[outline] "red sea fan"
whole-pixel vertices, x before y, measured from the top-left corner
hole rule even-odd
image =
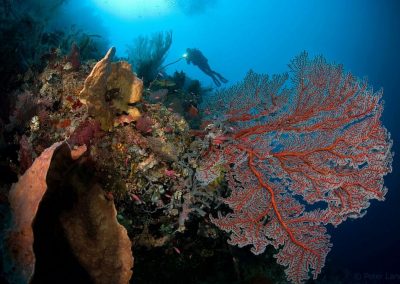
[[[325,259],[331,247],[325,225],[330,224],[336,226],[349,218],[358,218],[363,216],[372,199],[384,200],[386,190],[383,186],[383,176],[390,172],[392,159],[390,135],[379,121],[383,110],[381,91],[374,93],[365,82],[359,82],[350,74],[344,72],[341,66],[329,64],[321,57],[310,60],[304,52],[290,63],[292,84],[287,84],[288,74],[270,77],[249,72],[243,82],[220,93],[209,101],[207,108],[214,116],[216,130],[208,135],[212,140],[197,173],[197,178],[205,183],[210,182],[207,176],[215,176],[215,169],[224,168],[231,193],[225,200],[233,212],[211,219],[218,227],[230,233],[230,244],[241,246],[251,245],[253,254],[261,254],[269,244],[278,250],[276,256],[278,263],[284,265],[289,282],[300,283],[309,278],[309,272],[316,278],[325,264]]]

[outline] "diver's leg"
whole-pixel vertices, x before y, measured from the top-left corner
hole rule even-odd
[[[201,68],[199,65],[199,67],[207,76],[211,77],[211,78],[218,87],[222,85],[221,84],[218,80],[213,73],[213,72],[210,68],[206,68],[202,66]]]
[[[226,83],[229,81],[220,74],[214,71],[212,71],[213,73],[214,74],[218,77],[221,82]]]
[[[212,77],[211,76],[213,75],[211,69],[207,68],[203,66],[199,66],[199,69],[208,76]]]
[[[215,84],[219,87],[221,86],[221,84],[218,80],[213,74],[211,77]]]

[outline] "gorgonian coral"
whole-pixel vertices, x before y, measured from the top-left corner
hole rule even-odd
[[[344,72],[342,66],[330,64],[320,57],[310,60],[304,52],[290,63],[292,85],[288,83],[289,74],[270,76],[249,72],[244,81],[220,93],[209,101],[205,111],[212,114],[211,119],[214,123],[214,131],[209,134],[210,146],[204,156],[196,178],[207,184],[224,168],[231,193],[224,201],[233,211],[211,219],[221,229],[230,232],[230,244],[241,246],[251,245],[253,254],[261,254],[269,244],[278,250],[276,256],[278,263],[286,267],[286,273],[289,280],[298,284],[308,279],[310,271],[315,279],[325,264],[325,259],[331,247],[325,226],[329,224],[338,225],[349,218],[363,217],[372,199],[383,200],[386,192],[383,186],[383,176],[390,172],[392,159],[390,136],[380,121],[383,108],[381,91],[374,93],[367,83],[358,81],[350,74]]]

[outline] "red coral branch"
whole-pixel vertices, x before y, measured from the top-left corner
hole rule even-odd
[[[279,250],[276,256],[278,263],[284,265],[289,280],[298,283],[308,279],[309,271],[316,278],[324,265],[326,256],[330,250],[329,236],[324,226],[328,224],[338,225],[349,217],[356,218],[363,216],[372,199],[383,200],[386,192],[383,186],[383,176],[391,171],[391,141],[388,133],[379,120],[383,109],[381,100],[382,92],[374,93],[365,82],[359,82],[350,74],[344,74],[342,66],[328,64],[321,56],[310,61],[305,52],[291,62],[292,85],[287,84],[288,75],[270,77],[249,72],[243,83],[222,92],[210,102],[206,108],[222,115],[214,117],[217,126],[207,138],[225,137],[218,143],[211,142],[196,175],[201,182],[208,183],[216,176],[215,169],[225,168],[231,195],[224,200],[234,212],[211,219],[218,227],[230,233],[230,244],[241,246],[252,245],[252,251],[256,254],[262,253],[267,245],[272,245]]]

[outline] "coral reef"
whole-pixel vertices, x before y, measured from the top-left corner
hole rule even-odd
[[[289,282],[300,283],[309,278],[309,272],[315,280],[325,263],[325,259],[331,247],[325,225],[330,224],[336,226],[348,219],[363,217],[372,199],[383,200],[387,190],[383,186],[383,177],[391,171],[392,154],[390,137],[380,120],[383,108],[381,91],[374,93],[365,82],[359,82],[350,74],[346,74],[341,66],[328,64],[321,56],[310,60],[305,52],[291,62],[293,87],[286,87],[287,74],[270,77],[249,72],[244,81],[225,91],[208,101],[209,110],[214,114],[220,113],[208,136],[210,146],[204,156],[197,175],[202,182],[207,184],[218,176],[221,167],[225,171],[231,193],[223,200],[234,211],[223,215],[219,213],[217,218],[212,218],[212,222],[222,229],[231,233],[229,243],[241,247],[251,244],[253,253],[261,254],[269,244],[279,251],[275,255],[278,263],[284,266]]]
[[[23,86],[32,82],[33,77],[41,73],[46,66],[48,61],[68,53],[74,45],[79,49],[79,56],[70,57],[68,68],[77,68],[79,60],[83,61],[100,59],[108,49],[107,33],[101,24],[98,17],[84,5],[78,5],[72,1],[59,0],[53,1],[39,1],[35,0],[21,1],[3,0],[0,4],[0,40],[2,44],[0,48],[0,90],[0,119],[7,125],[10,112],[9,105],[15,103],[13,94],[18,93]],[[68,3],[74,6],[74,10],[79,9],[80,14],[85,14],[84,20],[77,23],[79,17],[72,16],[65,13],[69,9],[64,9]]]
[[[30,214],[15,208],[14,217],[24,212],[28,220],[19,231],[27,230],[27,241],[18,244],[14,258],[26,266],[15,270],[34,283],[48,283],[57,277],[62,282],[127,283],[131,277],[133,262],[130,246],[134,243],[135,259],[134,281],[141,283],[251,283],[258,280],[285,283],[284,268],[289,281],[300,283],[312,275],[316,279],[322,268],[331,246],[325,226],[329,224],[337,225],[349,218],[362,217],[372,199],[383,200],[386,192],[381,178],[391,170],[391,140],[379,121],[382,110],[381,93],[374,93],[365,82],[359,82],[339,66],[329,64],[323,58],[309,59],[305,53],[292,61],[291,85],[287,74],[270,77],[249,72],[243,82],[202,100],[207,90],[181,72],[170,75],[158,72],[172,39],[170,34],[158,34],[152,44],[149,38],[142,38],[139,47],[146,51],[136,53],[148,73],[143,81],[136,76],[128,62],[112,62],[115,52],[112,47],[99,62],[83,59],[81,44],[69,45],[67,50],[53,50],[46,58],[47,64],[41,73],[27,72],[23,86],[13,92],[12,112],[6,124],[0,121],[1,129],[7,129],[6,138],[13,141],[16,153],[9,164],[9,169],[15,173],[25,173],[14,187],[22,187],[18,200],[34,206]],[[38,186],[22,186],[22,182],[30,183],[36,168]],[[249,245],[253,253],[230,246],[225,242],[229,237],[228,243],[241,247]],[[39,196],[21,193],[38,187]],[[0,201],[7,198],[7,189],[0,188]],[[14,188],[10,196],[12,207],[16,208]],[[152,273],[161,266],[163,271]]]
[[[91,166],[91,170],[96,186],[76,181],[80,171],[60,170],[55,172],[71,172],[67,177],[55,180],[53,184],[63,184],[67,181],[77,194],[70,206],[74,210],[64,214],[54,212],[47,208],[65,208],[57,199],[47,198],[34,229],[41,238],[37,239],[38,251],[47,251],[46,244],[61,242],[49,239],[47,229],[44,215],[61,216],[52,222],[66,231],[63,241],[74,256],[64,256],[74,264],[75,270],[67,274],[83,279],[108,279],[101,271],[116,275],[103,268],[93,267],[97,257],[92,254],[104,249],[106,255],[110,250],[117,251],[112,238],[98,238],[98,233],[111,234],[113,226],[107,225],[111,231],[105,232],[95,226],[104,217],[96,210],[113,215],[103,204],[108,204],[102,196],[117,203],[117,220],[126,226],[130,237],[138,246],[138,251],[142,247],[149,249],[160,247],[168,254],[178,250],[177,241],[192,222],[191,216],[204,216],[211,206],[214,195],[199,188],[193,193],[190,180],[194,178],[198,148],[197,142],[193,144],[189,126],[183,117],[159,103],[140,102],[135,105],[142,115],[137,119],[132,119],[128,113],[133,108],[129,103],[141,98],[141,81],[133,76],[129,64],[123,62],[111,63],[111,55],[115,52],[112,48],[104,59],[97,63],[81,61],[79,68],[70,68],[72,58],[56,54],[49,61],[43,72],[33,79],[33,83],[25,85],[31,92],[23,92],[34,107],[17,123],[10,124],[9,129],[21,129],[23,136],[16,135],[16,139],[21,144],[19,169],[23,171],[25,161],[40,156],[46,148],[57,141],[64,140],[73,148],[82,145],[87,147],[85,158]],[[41,256],[36,263],[37,271],[33,282],[44,283],[53,276],[62,275],[68,272],[60,270],[63,266],[52,256]],[[92,112],[89,106],[93,106],[99,100],[102,111]],[[110,267],[120,266],[117,259],[108,257]],[[216,235],[215,228],[209,228],[210,235]],[[106,127],[100,124],[107,116]],[[124,261],[123,267],[129,266],[130,261]],[[82,209],[86,211],[85,216],[79,215]],[[94,219],[81,219],[86,216]],[[64,250],[60,255],[67,254]],[[110,281],[117,284],[115,279]]]
[[[202,113],[197,110],[200,105],[202,100],[202,96],[206,95],[211,90],[202,88],[198,80],[193,80],[188,77],[182,72],[175,72],[173,76],[163,75],[163,79],[156,79],[149,84],[149,88],[146,89],[144,96],[147,101],[151,103],[161,103],[169,109],[183,116],[189,124],[191,128],[196,129],[200,127],[202,117]]]

